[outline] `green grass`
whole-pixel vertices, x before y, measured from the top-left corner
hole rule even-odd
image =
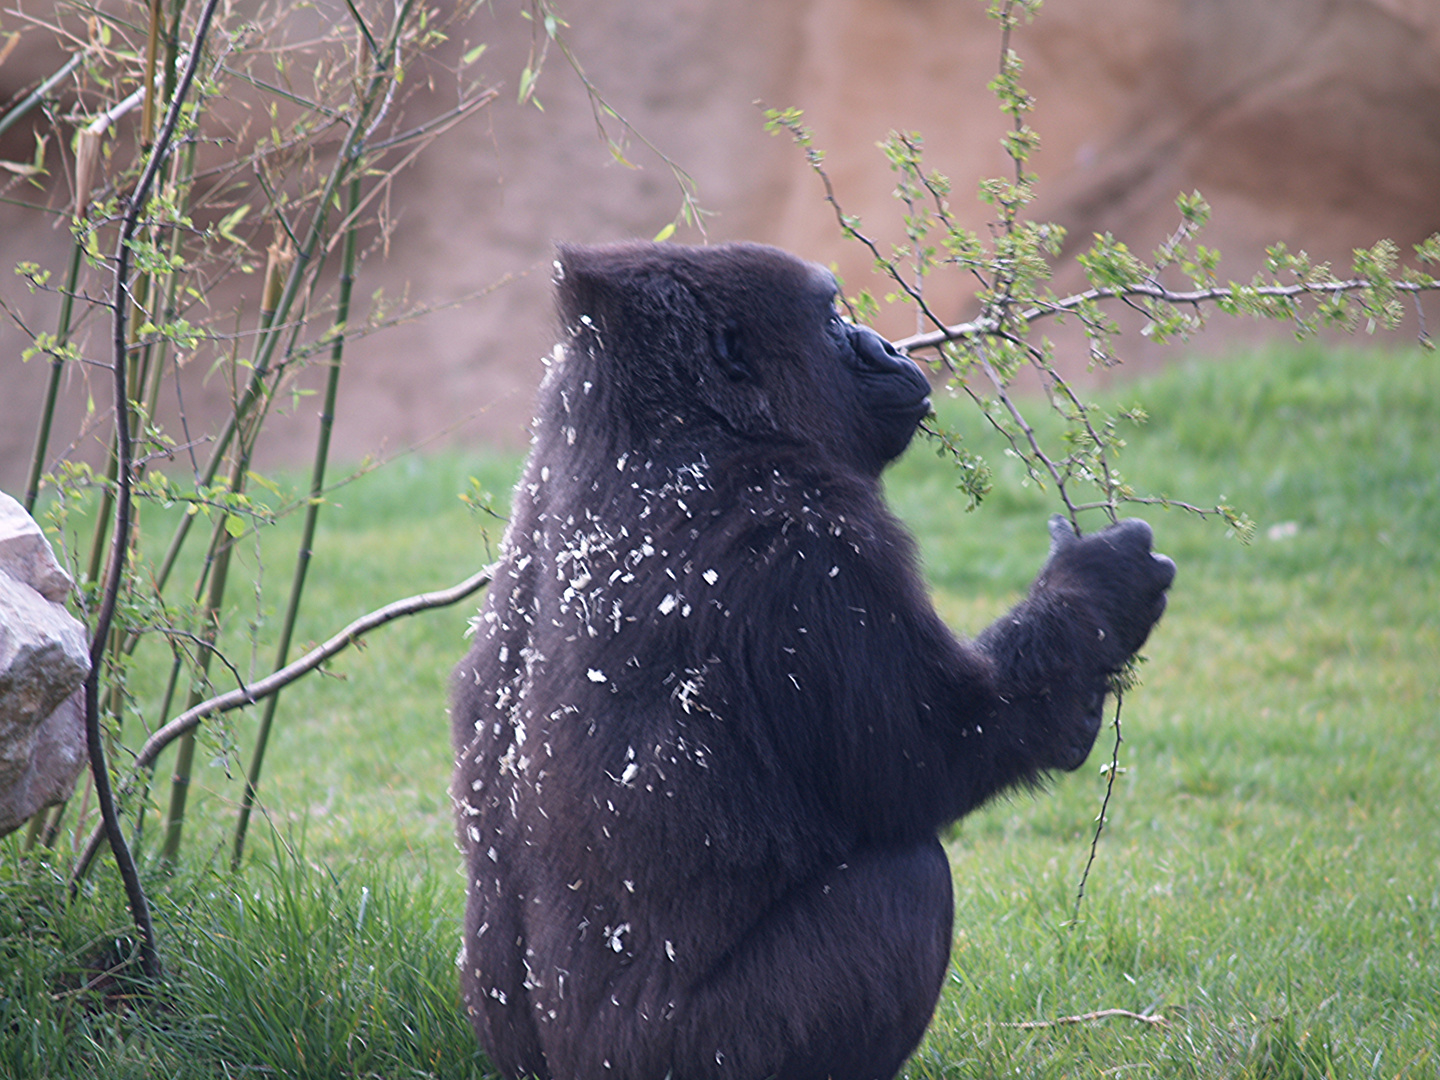
[[[1078,922],[1072,919],[1113,737],[1106,733],[1088,765],[1041,797],[1004,800],[964,821],[949,846],[957,885],[953,971],[929,1035],[907,1070],[911,1077],[1440,1077],[1440,428],[1440,361],[1423,354],[1342,353],[1311,347],[1180,367],[1115,392],[1121,404],[1143,401],[1152,421],[1129,434],[1122,470],[1137,488],[1205,504],[1225,499],[1258,521],[1251,546],[1181,512],[1147,508],[1159,545],[1180,564],[1168,614],[1146,648],[1143,685],[1124,702],[1122,767]],[[146,1004],[126,984],[82,985],[127,946],[129,927],[108,870],[71,907],[47,866],[21,862],[16,838],[0,842],[0,969],[17,973],[0,986],[0,1076],[473,1076],[483,1068],[458,1009],[453,964],[463,885],[450,837],[445,686],[472,603],[376,631],[365,647],[285,693],[261,793],[268,819],[257,819],[245,872],[227,875],[228,837],[252,720],[206,735],[182,869],[168,880],[153,865],[154,810],[141,848],[171,979],[159,1001]],[[518,462],[410,458],[343,489],[324,517],[302,637],[318,638],[383,601],[458,580],[487,558],[478,520],[455,497],[472,473],[503,494]],[[920,444],[888,477],[891,501],[919,536],[937,603],[955,627],[974,632],[1010,604],[1044,558],[1053,495],[1019,485],[1019,470],[972,415],[958,406],[952,420],[997,469],[997,492],[967,516],[946,465]],[[288,522],[247,548],[245,570],[284,585],[294,530]],[[1118,1018],[1039,1028],[1014,1026],[1114,1008],[1164,1015],[1164,1027]],[[245,622],[275,620],[251,600],[233,616],[232,655],[249,664]]]

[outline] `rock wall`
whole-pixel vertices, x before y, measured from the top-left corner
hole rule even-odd
[[[1042,135],[1038,216],[1064,224],[1077,245],[1105,229],[1144,252],[1174,227],[1174,196],[1199,187],[1215,209],[1206,242],[1226,253],[1221,276],[1249,277],[1268,243],[1278,239],[1344,266],[1352,248],[1389,236],[1405,247],[1440,229],[1440,6],[1421,0],[1052,0],[1012,44],[1026,61],[1025,85],[1039,99],[1033,122]],[[844,205],[884,239],[900,235],[891,175],[874,144],[891,128],[923,131],[933,164],[954,179],[957,216],[983,230],[987,214],[972,197],[977,179],[1006,171],[998,141],[1005,124],[985,86],[995,71],[1000,43],[981,0],[680,0],[659,4],[567,0],[562,6],[586,74],[614,106],[697,181],[711,240],[744,238],[773,242],[837,266],[853,286],[867,277],[868,255],[841,241],[817,181],[788,140],[763,134],[760,104],[804,107]],[[633,171],[615,163],[599,139],[585,88],[553,52],[538,88],[544,112],[514,102],[534,28],[508,3],[483,8],[449,47],[451,60],[478,42],[490,42],[482,63],[504,92],[493,108],[424,155],[393,193],[401,221],[387,256],[367,264],[360,288],[446,303],[514,274],[520,279],[492,294],[368,340],[352,350],[342,386],[336,453],[343,460],[438,438],[520,443],[542,354],[550,344],[549,249],[554,240],[598,241],[656,234],[676,212],[678,197],[666,165],[632,140]],[[0,337],[6,394],[0,404],[0,483],[16,484],[23,471],[44,370],[18,364],[19,338],[8,324]],[[38,256],[30,251],[64,239],[27,219],[6,239],[6,254],[59,264],[59,247]],[[274,444],[279,455],[307,452],[315,407],[305,403]],[[959,318],[966,314],[959,281],[931,293]],[[70,384],[69,431],[78,427],[86,391],[78,374]],[[213,409],[219,395],[196,381],[186,401],[191,410]],[[881,329],[896,336],[914,329],[913,312],[889,312]],[[1217,325],[1211,344],[1257,331]],[[1129,341],[1131,359],[1154,360],[1142,342]],[[1060,290],[1078,284],[1071,272],[1055,282]]]

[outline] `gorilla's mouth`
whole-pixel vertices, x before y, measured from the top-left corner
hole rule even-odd
[[[916,369],[921,386],[917,387],[915,396],[899,403],[894,406],[893,411],[894,416],[909,418],[912,425],[917,425],[931,413],[933,408],[929,383]]]
[[[890,413],[896,426],[906,425],[912,435],[922,422],[932,411],[932,403],[928,394],[908,404],[895,406]]]

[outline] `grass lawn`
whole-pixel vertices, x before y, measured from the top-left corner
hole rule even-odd
[[[1228,501],[1258,521],[1250,546],[1180,511],[1145,508],[1161,547],[1180,567],[1167,616],[1147,646],[1142,685],[1124,701],[1120,773],[1077,920],[1076,895],[1103,793],[1114,732],[1105,732],[1089,764],[1037,799],[1022,795],[971,816],[952,832],[957,924],[951,977],[926,1040],[907,1069],[911,1077],[1440,1077],[1440,363],[1433,355],[1338,352],[1310,346],[1176,368],[1114,392],[1121,404],[1143,401],[1151,423],[1131,432],[1121,469],[1137,488],[1201,504]],[[128,923],[107,863],[72,906],[61,884],[70,842],[47,861],[21,859],[19,834],[0,842],[0,971],[0,1077],[481,1077],[485,1069],[458,1011],[454,959],[464,887],[450,835],[445,686],[474,603],[389,626],[283,695],[244,871],[228,873],[229,837],[255,720],[243,716],[203,737],[182,866],[168,878],[153,862],[159,815],[150,811],[140,846],[171,981],[157,1003],[143,1003],[124,980],[97,977],[127,946]],[[471,476],[503,496],[519,460],[405,459],[343,488],[324,515],[299,639],[316,640],[384,601],[459,581],[488,558],[502,527],[459,502]],[[958,403],[953,423],[996,469],[998,490],[967,515],[948,466],[920,442],[887,477],[892,504],[919,536],[937,603],[951,624],[973,634],[1012,603],[1043,560],[1054,495],[1021,485],[1019,467]],[[264,668],[277,615],[238,587],[228,655],[240,667]],[[246,548],[243,566],[282,602],[297,525],[286,521]],[[129,733],[149,724],[168,651],[149,642],[156,670],[139,675]],[[1111,1008],[1164,1018],[1164,1024],[1119,1017],[1047,1023]],[[169,793],[165,761],[151,797],[161,809]]]

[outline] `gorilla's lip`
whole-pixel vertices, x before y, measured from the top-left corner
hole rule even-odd
[[[932,411],[932,401],[928,394],[908,401],[892,404],[888,407],[877,411],[880,415],[887,415],[902,418],[911,417],[917,423]]]

